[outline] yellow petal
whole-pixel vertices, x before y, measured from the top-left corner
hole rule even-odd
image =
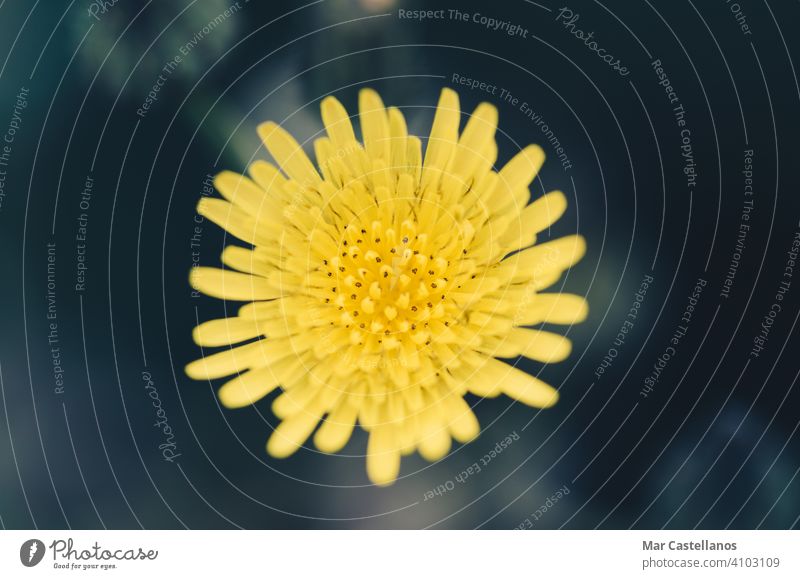
[[[390,160],[390,153],[391,147],[389,122],[386,110],[380,97],[374,90],[364,89],[359,92],[359,108],[362,134],[367,152],[374,159],[381,159],[387,162]]]
[[[393,106],[388,109],[391,140],[391,164],[392,168],[399,172],[405,172],[407,169],[407,158],[408,140],[407,127],[405,119],[401,111]]]
[[[271,121],[259,125],[258,132],[268,150],[284,172],[291,178],[303,186],[308,187],[318,184],[320,180],[319,175],[311,162],[295,139],[281,127]]]
[[[357,415],[357,408],[345,402],[339,405],[323,422],[321,426],[315,435],[314,440],[315,444],[320,451],[330,453],[334,453],[339,451],[343,448],[350,438],[354,428]]]
[[[496,107],[486,103],[481,103],[475,110],[469,120],[460,138],[443,183],[443,187],[459,185],[459,192],[464,191],[470,183],[478,166],[490,164],[495,160],[491,157],[488,163],[485,162],[487,155],[496,154],[496,146],[493,153],[494,135],[497,126],[498,114]]]
[[[510,330],[514,324],[514,319],[500,314],[476,311],[469,314],[468,322],[470,326],[474,326],[477,331],[483,334],[492,335],[504,334]]]
[[[387,111],[390,125],[390,133],[392,139],[400,139],[408,136],[406,120],[402,112],[396,107],[388,107]]]
[[[261,221],[268,220],[274,223],[274,216],[280,213],[278,206],[273,199],[268,198],[264,190],[249,178],[230,171],[223,171],[214,178],[214,184],[218,191],[228,200],[244,210],[251,216]]]
[[[498,173],[500,179],[499,185],[511,191],[515,191],[521,188],[527,188],[536,176],[543,165],[545,157],[544,152],[540,146],[536,145],[530,145],[515,155]]]
[[[488,103],[484,102],[479,104],[471,115],[459,140],[459,145],[466,150],[476,150],[481,148],[489,141],[493,140],[497,126],[498,118],[498,112],[496,107]]]
[[[294,315],[295,310],[301,310],[311,308],[318,303],[311,298],[304,296],[286,296],[279,299],[246,304],[239,308],[237,313],[239,317],[264,320],[285,320]]]
[[[309,366],[309,353],[295,355],[286,349],[285,345],[281,345],[279,352],[272,352],[263,357],[258,361],[257,368],[252,369],[251,372],[264,370],[261,375],[265,376],[266,383],[261,386],[265,388],[270,385],[279,385],[287,389],[296,390],[302,387],[301,382],[306,379]],[[273,403],[273,412],[281,419],[304,409],[302,408],[293,408],[291,413],[280,413],[275,410],[275,403],[285,395],[284,391]],[[277,342],[273,337],[270,342]]]
[[[509,358],[521,355],[531,359],[546,363],[553,363],[561,361],[567,358],[571,352],[571,341],[563,336],[546,331],[521,328],[513,328],[505,336],[487,337],[481,347],[481,351],[497,357]]]
[[[547,294],[539,293],[524,302],[514,313],[514,324],[520,326],[547,323],[570,325],[579,323],[585,320],[588,314],[588,302],[581,296],[562,293],[555,293]]]
[[[422,189],[439,182],[450,158],[457,140],[460,121],[460,110],[458,94],[450,89],[445,88],[441,92],[428,142],[424,159],[422,177]]]
[[[328,96],[321,101],[321,113],[322,119],[329,137],[335,148],[346,151],[354,146],[356,140],[350,118],[346,110],[340,102],[334,97]]]
[[[520,281],[533,280],[540,276],[545,276],[554,271],[559,274],[576,263],[584,256],[586,249],[586,243],[583,237],[579,235],[571,235],[536,245],[512,255],[503,260],[495,271],[498,276],[512,283]]]
[[[539,408],[548,408],[556,404],[559,398],[558,391],[551,386],[539,379],[517,369],[509,366],[513,371],[512,373],[514,377],[503,382],[503,390],[505,394],[529,406]]]
[[[220,199],[204,197],[198,202],[197,207],[198,214],[208,219],[238,238],[252,245],[270,242],[270,240],[265,234],[264,228],[259,227],[255,219],[240,208],[227,201]]]
[[[280,385],[269,366],[246,372],[227,382],[219,389],[218,394],[221,403],[226,407],[231,409],[244,407],[253,404],[271,392]]]
[[[334,163],[336,157],[332,142],[326,137],[321,137],[314,140],[314,149],[317,162],[324,179],[333,183],[342,184],[341,176],[336,173]]]
[[[439,426],[422,438],[419,442],[419,452],[427,461],[434,462],[440,460],[450,451],[452,438],[446,426]]]
[[[232,317],[208,321],[196,326],[193,331],[193,337],[197,345],[209,347],[228,345],[251,339],[260,335],[258,324],[255,320],[250,320],[238,317]]]
[[[563,192],[555,190],[548,193],[542,197],[536,200],[524,209],[519,220],[536,233],[543,231],[549,227],[561,217],[567,208],[567,200]]]
[[[269,262],[261,255],[255,251],[233,245],[227,245],[223,251],[221,257],[222,263],[228,267],[244,273],[253,274],[265,277],[274,270],[274,266],[271,267]]]
[[[462,443],[466,443],[478,436],[480,429],[479,423],[471,408],[461,396],[451,395],[446,400],[445,405],[449,418],[449,427],[453,438]]]
[[[237,373],[247,368],[264,365],[266,354],[264,340],[225,350],[202,358],[188,364],[185,368],[186,375],[195,380],[213,379]]]
[[[399,474],[400,460],[400,452],[398,448],[398,442],[395,438],[394,428],[387,424],[379,424],[370,433],[367,451],[367,472],[370,479],[376,485],[383,486],[393,483]]]
[[[527,205],[530,198],[529,186],[539,171],[544,161],[545,157],[543,150],[537,145],[529,145],[512,158],[499,172],[496,186],[488,203],[499,214],[510,212],[518,213]]]
[[[407,140],[408,146],[406,151],[407,167],[409,172],[413,177],[413,182],[415,186],[420,182],[422,167],[421,141],[418,137],[410,136]]]
[[[270,285],[267,279],[238,272],[209,267],[192,267],[190,274],[190,283],[193,288],[210,296],[227,300],[242,301],[252,301],[273,299],[281,296],[281,292]]]
[[[270,194],[274,195],[278,198],[282,197],[282,187],[286,184],[287,180],[275,166],[263,160],[256,160],[248,168],[248,172],[254,181],[263,189]]]
[[[267,452],[275,458],[285,458],[291,455],[304,444],[320,420],[322,412],[317,408],[308,408],[283,420],[278,426],[270,437],[267,443]]]
[[[486,368],[487,360],[493,360],[492,358],[488,358],[481,356],[480,361],[477,365],[469,364],[462,364],[455,368],[449,368],[449,373],[443,374],[443,378],[447,381],[452,376],[452,387],[470,392],[478,396],[485,398],[493,398],[499,396],[502,392],[500,379],[492,375],[487,371],[491,368]],[[462,358],[469,359],[469,356],[462,356]]]
[[[320,395],[323,389],[319,384],[309,381],[291,389],[287,389],[279,396],[274,401],[272,407],[273,413],[277,416],[283,418],[302,412],[313,401],[320,398]]]
[[[481,389],[494,386],[509,396],[533,407],[545,408],[554,405],[558,399],[558,392],[553,388],[542,381],[518,369],[493,358],[484,358],[476,362],[478,365],[474,374],[475,383],[482,382]],[[471,385],[469,389],[474,391]]]
[[[561,191],[552,191],[525,207],[520,213],[519,218],[512,221],[501,242],[510,251],[515,250],[529,246],[535,242],[537,234],[547,229],[561,217],[567,208],[567,199]]]

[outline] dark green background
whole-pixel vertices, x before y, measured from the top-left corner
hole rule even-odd
[[[519,24],[529,30],[525,39],[467,22],[398,20],[397,8],[449,8],[456,3],[328,0],[310,4],[249,1],[200,41],[167,78],[145,118],[136,115],[164,65],[229,4],[220,1],[118,2],[94,20],[80,2],[4,2],[0,8],[0,133],[4,132],[22,86],[30,90],[20,129],[15,136],[0,215],[2,283],[0,349],[0,522],[6,528],[308,528],[513,528],[529,520],[534,528],[716,528],[796,528],[800,511],[797,321],[800,277],[795,278],[760,358],[747,356],[779,283],[800,215],[797,167],[800,93],[795,68],[799,3],[740,1],[752,34],[743,34],[726,1],[569,1],[579,25],[632,71],[621,78],[555,20],[560,3],[458,2],[460,9]],[[371,86],[406,113],[412,133],[427,134],[438,94],[455,73],[505,87],[544,117],[569,155],[573,168],[564,172],[541,131],[515,107],[476,91],[458,88],[465,112],[487,97],[500,108],[499,163],[530,142],[539,142],[550,155],[534,191],[565,190],[571,206],[550,234],[582,233],[588,240],[588,255],[558,286],[589,297],[591,317],[568,332],[576,347],[569,361],[551,366],[520,362],[562,391],[559,405],[541,413],[505,399],[472,400],[484,430],[478,440],[431,466],[416,455],[403,461],[400,481],[387,489],[367,486],[361,431],[337,457],[305,449],[286,461],[268,458],[263,448],[274,422],[268,399],[247,410],[227,411],[217,406],[213,385],[188,380],[181,368],[200,354],[189,336],[196,321],[224,315],[224,303],[191,296],[187,283],[194,212],[207,173],[243,169],[252,158],[265,158],[254,129],[262,120],[282,121],[302,142],[319,132],[318,100],[334,93],[354,112],[359,87]],[[650,62],[660,58],[687,112],[699,183],[691,195],[686,188],[678,129]],[[754,211],[730,299],[719,295],[736,243],[742,209],[744,149],[754,149]],[[700,276],[708,282],[686,336],[648,399],[638,394],[678,324],[692,287]],[[47,242],[57,245],[56,299],[65,392],[54,394],[47,316]],[[614,363],[599,380],[593,375],[621,326],[643,276],[655,277],[631,332]],[[86,291],[75,292],[75,236],[86,175],[94,180],[88,227]],[[141,376],[150,371],[181,455],[172,463],[162,460],[153,409]],[[520,437],[479,472],[427,502],[424,494],[451,481],[513,431]],[[202,234],[200,263],[217,266],[224,233],[207,225]],[[570,491],[536,520],[530,516],[565,484]]]

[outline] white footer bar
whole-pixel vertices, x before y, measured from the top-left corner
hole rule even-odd
[[[509,577],[686,577],[767,578],[800,577],[800,533],[789,531],[378,531],[0,531],[0,577],[103,577],[116,578],[167,577],[191,572],[200,577],[268,577],[275,576],[374,579],[443,577],[493,579]]]

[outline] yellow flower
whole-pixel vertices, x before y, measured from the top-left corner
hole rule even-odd
[[[363,144],[357,140],[348,114],[336,98],[326,97],[320,105],[327,136],[314,140],[317,169],[290,134],[274,123],[262,123],[257,130],[281,170],[262,160],[249,165],[249,177],[225,171],[213,181],[224,199],[203,198],[197,211],[252,247],[227,246],[220,257],[226,268],[194,267],[189,278],[194,288],[213,297],[245,302],[237,316],[209,321],[196,327],[193,335],[198,346],[226,348],[187,365],[186,373],[195,380],[237,375],[218,390],[221,403],[230,409],[250,405],[279,387],[283,390],[271,407],[280,420],[266,446],[273,457],[289,457],[315,432],[314,443],[322,452],[335,453],[347,443],[357,421],[368,432],[367,475],[376,484],[390,484],[398,475],[401,456],[417,451],[430,462],[448,454],[452,439],[464,443],[479,435],[479,423],[463,396],[468,392],[485,398],[505,394],[527,405],[543,409],[556,403],[559,393],[546,383],[496,358],[525,357],[549,364],[567,358],[572,343],[560,335],[528,327],[543,323],[572,324],[584,320],[588,309],[582,296],[539,292],[555,283],[585,252],[585,241],[577,234],[536,245],[536,236],[559,218],[566,208],[566,197],[557,190],[530,202],[529,186],[545,159],[542,149],[534,144],[522,150],[497,172],[493,168],[496,158],[497,108],[480,103],[459,135],[461,116],[457,93],[443,89],[423,159],[420,139],[408,134],[404,117],[397,108],[386,108],[376,92],[362,89],[359,96],[359,115]]]

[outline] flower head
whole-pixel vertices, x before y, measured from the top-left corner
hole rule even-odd
[[[327,135],[314,140],[316,167],[289,133],[274,123],[263,123],[257,130],[279,168],[261,160],[250,165],[248,177],[229,172],[218,174],[214,184],[225,199],[202,198],[197,211],[252,247],[227,246],[221,256],[226,269],[196,267],[191,270],[190,284],[203,294],[244,303],[237,316],[204,322],[193,330],[197,345],[226,348],[189,364],[185,372],[196,380],[236,375],[218,390],[222,404],[233,409],[251,404],[278,388],[283,389],[271,407],[281,421],[267,441],[268,453],[284,458],[302,446],[315,430],[314,443],[322,452],[337,452],[347,443],[356,423],[369,432],[366,472],[375,484],[389,484],[397,478],[401,455],[416,451],[432,462],[448,454],[452,439],[464,443],[479,435],[479,423],[463,396],[468,392],[485,398],[505,394],[527,405],[544,409],[556,403],[559,393],[546,383],[498,359],[522,356],[548,364],[568,357],[571,343],[560,335],[528,327],[543,323],[572,324],[584,320],[588,306],[581,296],[543,292],[585,253],[584,239],[576,235],[536,244],[537,235],[558,219],[566,208],[566,197],[557,190],[530,202],[529,186],[545,159],[542,149],[534,145],[524,148],[500,170],[495,172],[497,109],[487,103],[479,104],[460,133],[461,115],[457,93],[443,89],[423,158],[421,140],[408,134],[402,112],[385,106],[376,92],[367,89],[359,94],[359,117],[363,142],[358,141],[346,110],[333,96],[320,104]]]

